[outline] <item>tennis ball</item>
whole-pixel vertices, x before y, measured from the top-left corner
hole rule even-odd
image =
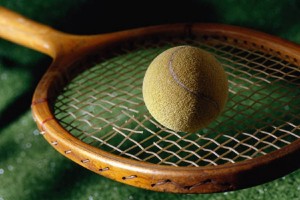
[[[226,103],[228,94],[228,83],[227,76],[221,65],[214,56],[207,52],[198,48],[190,46],[178,46],[169,49],[163,52],[154,59],[149,66],[145,74],[143,82],[143,96],[145,104],[149,112],[158,122],[166,127],[175,131],[188,132],[193,132],[205,127],[213,121],[220,113],[223,109]]]

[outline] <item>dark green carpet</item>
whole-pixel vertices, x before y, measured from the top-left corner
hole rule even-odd
[[[0,39],[0,200],[39,199],[84,199],[89,200],[93,199],[120,200],[156,200],[160,199],[169,200],[193,200],[254,199],[293,200],[300,199],[300,170],[272,182],[251,188],[233,192],[215,194],[191,195],[166,194],[147,191],[118,183],[97,175],[81,167],[65,158],[58,153],[39,135],[30,113],[30,102],[33,91],[42,74],[50,63],[50,59],[43,55]],[[1,5],[21,13],[33,19],[67,32],[81,34],[90,34],[114,31],[134,27],[165,23],[189,21],[206,22],[217,22],[244,26],[267,32],[282,37],[300,44],[300,2],[295,0],[285,1],[278,0],[258,1],[217,0],[167,1],[162,5],[159,0],[130,2],[126,1],[66,0],[62,1],[56,0],[0,0]]]

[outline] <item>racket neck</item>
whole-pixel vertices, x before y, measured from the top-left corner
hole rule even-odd
[[[38,23],[26,18],[21,15],[7,9],[3,7],[0,7],[0,37],[1,37],[12,42],[35,50],[48,55],[54,57],[55,53],[54,50],[55,50],[53,42],[53,35],[57,35],[57,31],[56,31],[49,27]]]
[[[0,6],[0,38],[2,38],[12,42],[32,49],[37,51],[48,55],[54,59],[61,58],[69,57],[74,58],[88,50],[92,50],[100,44],[105,43],[111,38],[111,36],[107,37],[103,36],[78,36],[64,33],[56,30],[48,26],[38,23],[23,16],[19,14]]]

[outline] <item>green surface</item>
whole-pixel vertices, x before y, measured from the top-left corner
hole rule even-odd
[[[0,200],[29,199],[121,199],[129,199],[148,200],[153,199],[175,200],[180,199],[187,200],[248,199],[294,200],[300,199],[300,170],[275,181],[251,188],[233,192],[215,194],[193,195],[166,194],[143,190],[122,184],[97,175],[81,167],[65,158],[54,150],[39,134],[31,117],[30,108],[31,97],[34,89],[43,72],[50,63],[50,59],[43,55],[5,41],[0,40]],[[207,22],[219,22],[249,27],[282,37],[300,44],[300,29],[299,20],[300,4],[298,0],[283,1],[279,0],[257,1],[210,0],[178,1],[167,1],[162,6],[161,1],[132,2],[122,1],[109,1],[67,0],[63,1],[55,0],[1,0],[0,5],[4,6],[19,12],[33,19],[70,33],[89,34],[114,31],[133,27],[172,22],[192,21]]]

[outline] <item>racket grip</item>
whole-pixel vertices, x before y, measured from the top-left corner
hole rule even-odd
[[[56,53],[55,48],[57,46],[56,41],[57,37],[63,34],[45,25],[43,25],[26,18],[23,16],[7,9],[3,7],[0,7],[0,37],[10,41],[46,54],[52,57],[54,57]]]

